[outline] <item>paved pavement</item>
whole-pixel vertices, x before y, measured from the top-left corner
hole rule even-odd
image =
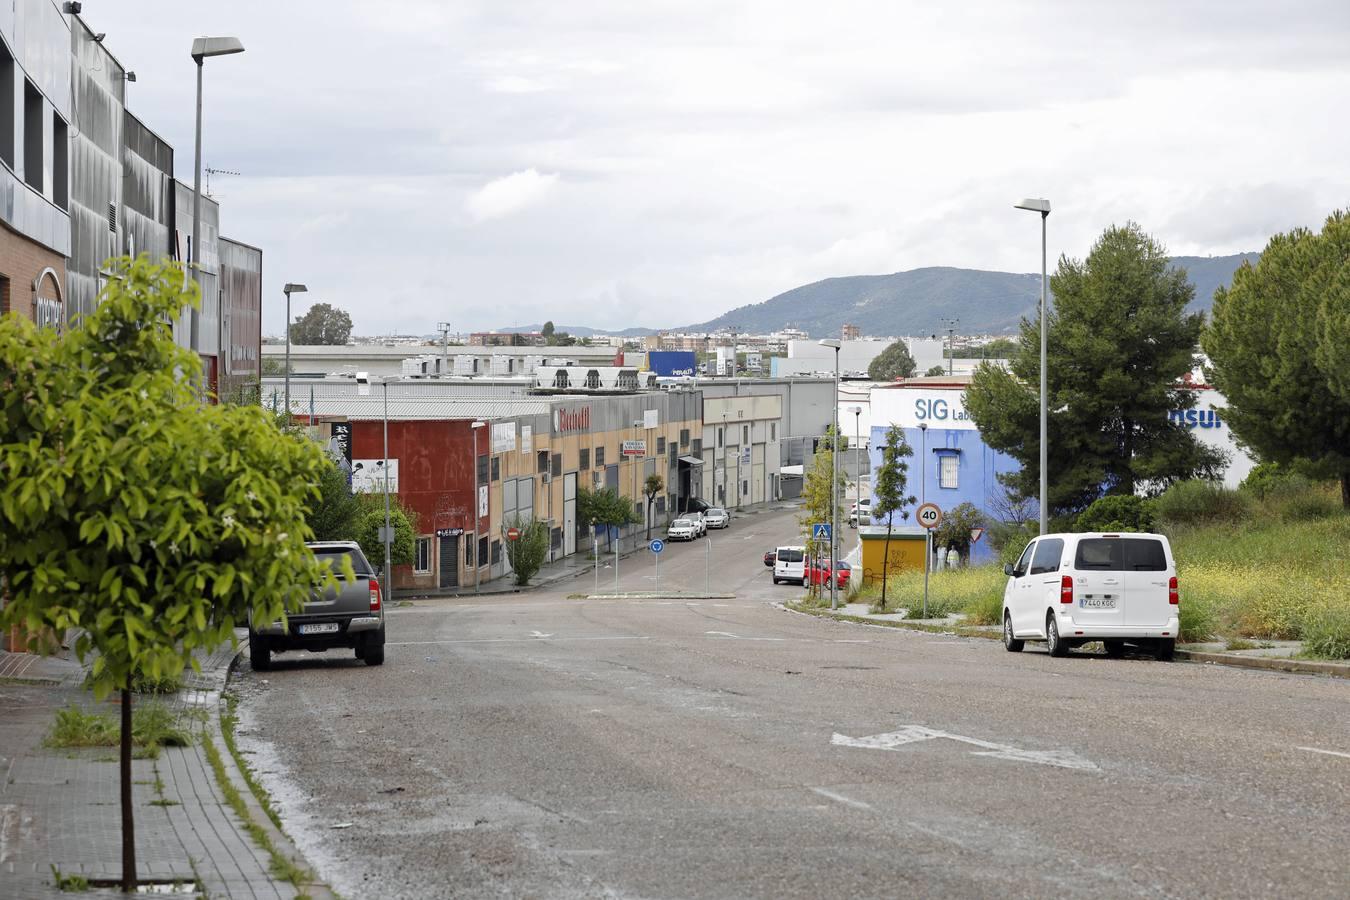
[[[119,879],[121,871],[121,834],[117,748],[63,750],[44,748],[43,741],[57,710],[70,704],[95,708],[91,695],[80,687],[84,669],[68,660],[0,652],[0,770],[5,774],[0,789],[0,896],[22,898],[65,897],[54,885],[51,867],[93,879]],[[210,732],[228,767],[233,768],[214,717],[234,649],[224,648],[203,661],[203,675],[187,675],[187,690],[164,701],[179,713],[179,721],[199,735],[193,747],[163,748],[157,760],[133,760],[133,794],[139,875],[143,879],[190,882],[199,875],[210,897],[293,898],[298,892],[288,883],[276,881],[269,872],[269,857],[254,844],[233,812],[226,805],[207,762],[200,735]],[[115,716],[119,707],[109,702],[100,707]],[[207,709],[211,717],[188,712]]]

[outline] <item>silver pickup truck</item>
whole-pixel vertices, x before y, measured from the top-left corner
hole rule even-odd
[[[324,590],[304,606],[303,611],[288,616],[285,624],[278,622],[257,628],[250,618],[249,635],[251,665],[254,670],[266,671],[271,668],[272,654],[289,650],[305,650],[316,652],[334,648],[348,648],[369,665],[380,665],[384,662],[385,626],[381,586],[373,569],[356,542],[314,542],[307,544],[319,560],[334,570],[339,580],[339,588]],[[342,559],[349,556],[356,579],[348,580],[342,577]]]

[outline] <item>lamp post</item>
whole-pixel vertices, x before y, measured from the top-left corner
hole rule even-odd
[[[931,545],[932,529],[925,527],[925,556],[923,614],[926,619],[926,614],[929,590],[929,574],[931,563]],[[921,422],[918,426],[921,431],[921,488],[920,501],[921,505],[926,502],[926,437],[927,423]]]
[[[202,95],[204,58],[244,52],[243,44],[236,37],[200,37],[193,40],[191,55],[197,67],[196,85],[195,148],[193,219],[190,254],[194,269],[194,278],[201,292],[201,259],[200,238],[201,216],[202,122]],[[190,343],[192,351],[196,353],[200,351],[200,311],[195,308],[191,311],[190,324]],[[289,397],[287,412],[289,416]]]
[[[385,507],[384,549],[384,597],[392,601],[392,561],[391,552],[392,538],[390,496],[388,425],[388,378],[382,378],[383,396],[383,460],[385,487],[384,495]],[[289,400],[288,402],[288,422],[289,420]]]
[[[307,288],[304,284],[296,283],[287,283],[283,289],[286,299],[286,320],[285,385],[285,406],[287,413],[287,419],[289,423],[290,407],[290,376],[291,372],[290,351],[291,297],[291,293],[307,292]]]
[[[856,473],[855,504],[859,528],[861,525],[861,497],[862,474],[860,459],[860,415],[862,410],[861,406],[856,405],[848,408],[855,416],[855,465]]]
[[[1046,222],[1051,209],[1050,201],[1043,199],[1024,199],[1021,203],[1015,204],[1016,208],[1040,213],[1042,228],[1042,268],[1040,312],[1040,421],[1039,464],[1040,468],[1039,501],[1040,511],[1039,534],[1045,534],[1047,530],[1047,378],[1046,367],[1047,345],[1047,282],[1046,249]]]
[[[830,541],[830,594],[832,611],[838,608],[837,581],[834,571],[837,564],[837,513],[839,446],[839,408],[838,399],[840,378],[839,357],[842,342],[837,339],[823,339],[819,344],[834,349],[834,395],[832,402],[833,441],[831,445],[832,459],[832,477],[830,495],[831,536]]]
[[[479,500],[480,490],[478,476],[478,429],[486,427],[486,423],[482,421],[474,421],[471,425],[471,430],[473,442],[473,458],[474,488],[472,505],[474,575],[474,587],[475,593],[479,592],[482,562],[479,556],[479,543],[480,513]]]

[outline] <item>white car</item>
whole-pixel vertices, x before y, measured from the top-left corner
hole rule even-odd
[[[702,515],[707,528],[712,529],[712,528],[723,529],[729,527],[730,519],[730,515],[725,509],[719,508],[710,508]]]
[[[693,541],[698,535],[698,528],[692,520],[683,517],[672,520],[667,530],[667,539],[671,541]]]
[[[853,503],[850,509],[848,520],[848,524],[852,527],[856,527],[861,524],[867,525],[872,523],[871,514],[872,502],[872,498],[864,498],[863,500]]]
[[[1071,648],[1091,641],[1102,641],[1109,655],[1119,655],[1127,642],[1151,649],[1159,660],[1172,659],[1179,627],[1180,598],[1175,563],[1168,540],[1164,535],[1141,533],[1046,534],[1032,541],[1015,564],[1004,566],[1009,577],[1004,593],[1003,636],[1005,648],[1011,652],[1021,651],[1026,640],[1045,641],[1052,656],[1064,656]]]
[[[702,537],[706,535],[708,527],[704,514],[697,512],[689,512],[684,515],[693,525],[695,529],[695,533],[694,537]]]

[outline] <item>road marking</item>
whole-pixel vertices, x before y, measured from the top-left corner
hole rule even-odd
[[[745,637],[728,632],[716,631],[706,631],[705,635],[738,640],[776,642],[785,641],[785,638],[755,637]]]
[[[946,732],[917,725],[904,725],[898,731],[856,738],[836,733],[831,738],[832,745],[869,749],[896,750],[908,744],[937,739],[949,739],[985,749],[970,752],[974,755],[1081,770],[1099,770],[1097,765],[1067,750],[1034,751]]]
[[[823,788],[812,788],[813,792],[847,806],[858,809],[865,810],[872,810],[871,805],[845,796]]]
[[[538,638],[548,638],[554,636],[550,633],[543,633],[537,630],[533,630],[531,633],[531,637]]]
[[[870,640],[850,639],[836,639],[831,641],[833,643],[856,644],[868,644],[874,642]]]
[[[1350,753],[1335,751],[1303,746],[1295,747],[1304,751],[1340,757],[1350,759]]]
[[[465,644],[511,642],[538,642],[539,638],[533,637],[526,638],[474,639],[437,640],[427,641],[409,641],[387,642],[387,646],[441,645],[450,644]],[[566,637],[554,638],[559,641],[597,641],[620,640],[650,640],[649,636],[583,636],[579,637]]]

